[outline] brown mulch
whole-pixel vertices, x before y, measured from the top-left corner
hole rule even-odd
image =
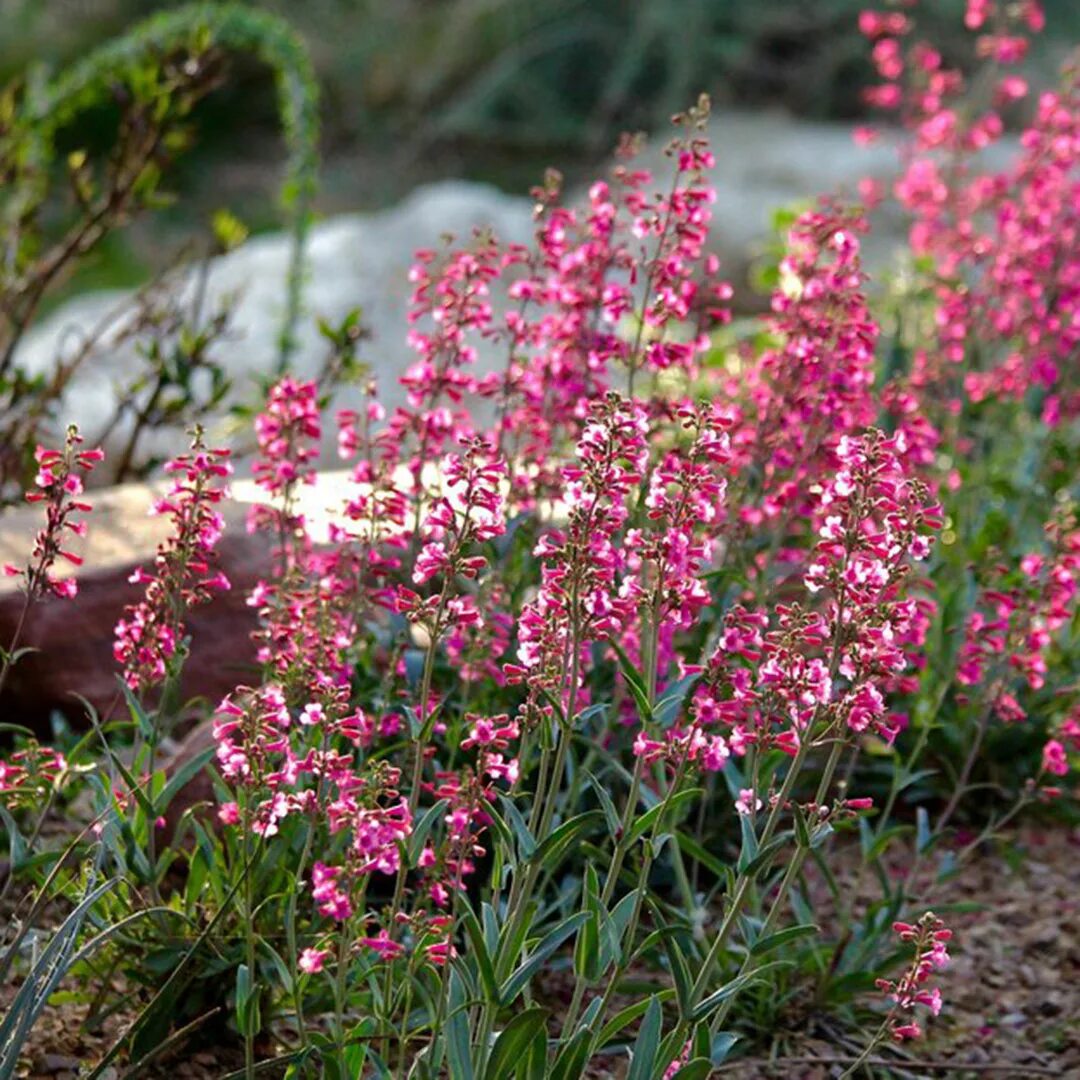
[[[978,902],[981,911],[947,916],[955,931],[952,963],[939,979],[946,1004],[940,1018],[929,1022],[927,1039],[902,1047],[903,1063],[889,1047],[878,1058],[890,1062],[873,1070],[876,1077],[1020,1080],[1042,1076],[1080,1078],[1080,830],[1023,828],[1013,835],[1006,845],[974,856],[960,875],[936,892],[930,905],[940,910],[949,903]],[[26,1080],[77,1080],[80,1066],[92,1066],[131,1018],[111,1017],[98,1032],[83,1030],[87,1005],[62,1000],[46,1009],[35,1029],[20,1076]],[[785,1031],[770,1054],[760,1051],[722,1068],[716,1074],[740,1080],[832,1080],[861,1048],[840,1030],[826,1030],[817,1022],[811,1032]],[[243,1064],[236,1048],[181,1050],[139,1073],[152,1080],[215,1080]],[[610,1071],[600,1066],[589,1077],[616,1078],[624,1074],[624,1062],[610,1062]],[[0,988],[0,1013],[12,997],[12,987]]]

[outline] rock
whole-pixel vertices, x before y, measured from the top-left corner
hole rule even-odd
[[[48,736],[50,715],[55,710],[65,714],[77,728],[86,726],[82,706],[73,694],[82,694],[103,716],[118,706],[118,668],[112,656],[113,629],[125,606],[138,601],[143,592],[127,581],[133,569],[150,561],[167,532],[167,521],[147,514],[148,507],[164,489],[159,485],[129,484],[94,492],[87,537],[71,544],[84,561],[77,573],[80,591],[73,600],[46,598],[31,606],[19,643],[37,650],[21,657],[11,670],[0,703],[5,718]],[[270,540],[263,535],[248,535],[244,526],[246,511],[258,498],[258,489],[248,480],[233,484],[233,498],[221,506],[227,525],[218,549],[221,565],[233,587],[190,613],[188,624],[193,646],[184,670],[181,691],[185,700],[199,695],[215,703],[254,672],[254,650],[250,636],[256,621],[246,602],[248,591],[270,568]],[[0,563],[24,564],[42,519],[39,506],[13,508],[0,517]],[[304,512],[311,520],[316,540],[325,540],[330,508],[341,505],[347,472],[321,473],[317,485],[304,491]],[[0,642],[9,645],[25,601],[13,578],[0,577]]]
[[[45,1053],[40,1060],[39,1067],[49,1073],[61,1073],[72,1070],[78,1070],[81,1064],[80,1060],[68,1055],[52,1053]],[[77,1075],[73,1071],[72,1076]]]
[[[504,241],[526,242],[533,234],[530,200],[508,196],[487,185],[447,181],[418,189],[392,209],[372,214],[343,215],[315,226],[308,241],[305,313],[297,327],[298,343],[292,366],[298,375],[310,378],[319,372],[328,350],[315,325],[316,316],[334,323],[359,306],[374,337],[363,351],[380,380],[381,397],[390,408],[405,399],[395,377],[413,360],[406,344],[408,302],[411,291],[408,275],[415,249],[436,244],[444,232],[467,238],[475,227],[490,227]],[[284,233],[257,237],[212,262],[207,281],[204,310],[210,311],[227,296],[238,296],[233,327],[236,337],[224,346],[234,390],[221,410],[239,401],[250,402],[257,391],[257,377],[275,370],[291,240]],[[60,410],[63,423],[76,422],[92,443],[113,414],[121,388],[140,364],[131,341],[114,341],[125,327],[122,319],[112,326],[96,356],[74,378]],[[58,357],[70,357],[93,327],[132,294],[112,291],[76,298],[30,332],[19,348],[17,360],[32,375],[52,371]],[[183,433],[169,431],[142,444],[143,454],[170,455],[183,447]],[[108,435],[106,450],[123,447],[131,426],[120,424]]]

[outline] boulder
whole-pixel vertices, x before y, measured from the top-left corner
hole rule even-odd
[[[61,561],[56,571],[76,574],[80,588],[74,600],[46,597],[31,606],[18,643],[36,650],[22,656],[12,668],[0,699],[3,717],[48,736],[52,712],[62,712],[78,728],[86,725],[84,710],[75,693],[87,699],[103,716],[120,707],[117,665],[112,656],[114,628],[126,605],[139,601],[143,590],[127,581],[135,567],[147,565],[167,533],[168,521],[147,515],[149,505],[165,491],[161,485],[129,484],[94,492],[87,537],[71,544],[84,563],[77,571]],[[246,511],[260,496],[250,480],[233,484],[233,498],[221,506],[227,525],[218,549],[219,561],[233,588],[190,613],[191,654],[184,668],[181,691],[185,700],[198,696],[215,703],[254,673],[254,614],[245,602],[250,588],[270,570],[271,542],[264,534],[249,534],[245,528]],[[39,506],[11,508],[0,517],[0,563],[24,564],[42,520]],[[347,476],[344,472],[321,473],[315,486],[305,491],[304,511],[312,520],[315,538],[325,540],[331,507],[341,505]],[[6,647],[11,641],[26,599],[13,578],[0,577],[0,640]]]
[[[491,228],[502,240],[524,242],[532,236],[531,203],[485,185],[451,181],[419,188],[394,207],[377,213],[342,215],[314,226],[308,241],[304,313],[297,328],[297,347],[291,366],[301,378],[318,375],[327,354],[327,345],[317,331],[316,317],[337,323],[358,306],[373,337],[362,353],[379,379],[382,400],[391,408],[405,400],[396,378],[414,358],[405,343],[410,286],[408,274],[416,248],[438,244],[443,233],[467,238],[474,228]],[[222,419],[231,405],[251,402],[258,392],[259,378],[273,372],[277,364],[286,275],[291,252],[291,238],[283,233],[255,237],[230,253],[213,260],[208,271],[203,311],[213,311],[225,298],[236,298],[230,338],[222,349],[234,387],[221,409]],[[121,316],[110,323],[93,358],[80,369],[68,388],[59,415],[64,424],[76,422],[92,443],[113,415],[127,381],[140,366],[133,341],[121,340],[126,322]],[[21,344],[16,359],[32,376],[51,371],[59,357],[70,357],[90,333],[130,300],[131,292],[112,290],[76,298],[34,328]],[[169,456],[184,447],[183,433],[167,430],[142,442],[143,455]],[[125,446],[131,423],[120,423],[107,434],[106,451]],[[357,404],[346,392],[339,404]],[[194,277],[185,287],[195,289]]]

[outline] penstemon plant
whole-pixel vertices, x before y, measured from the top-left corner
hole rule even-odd
[[[825,198],[790,223],[768,315],[747,330],[730,319],[730,291],[707,247],[712,202],[706,100],[676,119],[670,184],[659,193],[626,140],[608,177],[591,186],[581,207],[564,206],[555,173],[537,190],[534,244],[504,247],[488,234],[417,254],[409,335],[417,360],[401,377],[407,402],[388,414],[371,382],[364,407],[331,416],[321,386],[286,373],[269,390],[251,470],[263,494],[247,525],[268,535],[274,554],[249,600],[258,617],[255,671],[206,718],[209,746],[180,772],[167,773],[156,752],[177,721],[187,611],[228,584],[213,564],[229,457],[202,440],[168,466],[175,488],[158,507],[175,525],[116,632],[125,700],[137,733],[132,770],[114,748],[125,726],[109,713],[97,727],[107,759],[78,746],[123,898],[154,911],[114,962],[135,973],[148,956],[169,976],[90,1076],[123,1057],[134,1064],[205,1018],[183,1012],[184,991],[227,1015],[244,1048],[244,1077],[272,1063],[294,1075],[573,1080],[626,1058],[632,1080],[700,1078],[769,1031],[787,1003],[808,989],[844,1021],[847,1075],[857,1076],[939,1014],[950,932],[934,894],[977,848],[1029,806],[1057,799],[1080,741],[1076,596],[1080,581],[1080,530],[1076,527],[1078,138],[1075,81],[1040,99],[1013,166],[987,174],[976,154],[1001,128],[916,31],[914,5],[860,18],[882,78],[872,102],[899,109],[911,133],[894,196],[912,215],[911,264],[887,291],[873,295],[861,260],[865,207]],[[1038,6],[968,5],[978,54],[1001,67],[1020,58]],[[75,783],[69,764],[27,744],[0,768],[6,827],[17,832],[27,790]],[[351,476],[325,541],[316,541],[301,500],[331,428]],[[217,808],[190,807],[162,850],[157,821],[195,771],[211,778]],[[1006,493],[1012,515],[985,511],[986,490]],[[1003,75],[994,100],[1022,97],[1017,75]],[[970,800],[989,772],[1000,798]],[[975,839],[959,842],[956,821],[975,825]],[[176,947],[175,919],[193,931]]]

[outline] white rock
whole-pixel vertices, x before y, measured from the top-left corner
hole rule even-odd
[[[415,249],[433,245],[447,232],[465,239],[475,227],[489,227],[503,240],[525,243],[532,235],[531,203],[486,185],[451,181],[420,187],[396,207],[374,214],[343,215],[316,225],[309,239],[304,307],[293,365],[299,376],[315,376],[325,359],[328,348],[316,329],[315,316],[336,322],[358,306],[374,336],[362,349],[379,379],[381,397],[390,408],[404,399],[396,378],[415,357],[406,345],[406,316],[411,287],[407,277]],[[214,260],[208,276],[204,310],[209,311],[228,295],[238,297],[232,325],[236,340],[223,346],[234,387],[227,403],[252,400],[257,375],[272,372],[276,366],[291,242],[285,233],[254,237],[235,251]],[[93,359],[82,367],[67,389],[60,415],[64,423],[77,422],[91,443],[113,414],[117,400],[140,363],[132,343],[114,340],[124,327],[122,319],[110,327]],[[112,290],[77,297],[29,333],[18,350],[18,361],[30,375],[51,371],[59,357],[70,357],[89,333],[131,294]],[[169,431],[161,438],[144,442],[144,453],[171,453],[183,446],[183,436]],[[130,427],[113,430],[106,444],[107,450],[123,445]]]

